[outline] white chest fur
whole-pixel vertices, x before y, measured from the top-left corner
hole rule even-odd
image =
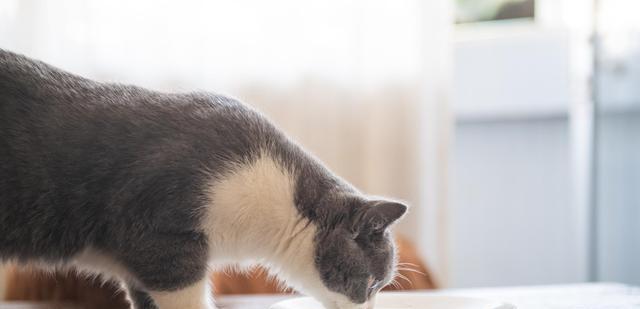
[[[306,221],[302,219],[294,205],[294,190],[295,180],[291,174],[282,168],[272,159],[268,155],[263,155],[249,165],[240,165],[233,172],[211,184],[209,192],[210,203],[207,209],[203,227],[209,237],[212,263],[221,263],[245,261],[249,259],[269,259],[280,252],[274,252],[284,238],[297,234],[296,230],[304,229]]]

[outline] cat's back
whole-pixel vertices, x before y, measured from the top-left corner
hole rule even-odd
[[[0,95],[2,98],[1,104],[5,105],[18,102],[9,99],[11,98],[27,100],[28,99],[36,100],[46,97],[54,100],[60,97],[73,97],[78,95],[81,91],[96,88],[99,84],[90,80],[69,73],[37,60],[31,59],[21,55],[8,51],[0,49]]]
[[[33,171],[46,175],[78,172],[78,183],[89,180],[95,171],[131,170],[132,166],[144,170],[167,170],[171,165],[182,171],[194,171],[204,164],[209,169],[215,170],[231,161],[241,161],[256,154],[260,149],[288,147],[288,139],[262,115],[250,107],[232,98],[206,92],[182,93],[166,93],[129,85],[98,82],[72,74],[42,62],[0,49],[0,149],[0,158],[6,163],[4,169],[28,168]]]
[[[110,121],[112,125],[120,126],[144,123],[148,127],[158,129],[163,126],[187,129],[193,125],[220,126],[234,126],[238,133],[244,128],[251,128],[257,125],[270,127],[268,121],[252,109],[236,100],[220,95],[208,93],[164,93],[130,85],[99,82],[79,76],[57,68],[41,61],[35,60],[0,48],[0,117],[7,121],[12,119],[37,115],[37,122],[42,122],[54,116],[61,116],[56,122],[80,122],[100,123],[93,118],[97,116],[103,121]],[[21,119],[20,123],[25,123],[25,119]]]
[[[20,163],[12,165],[32,167],[37,164],[45,164],[39,169],[50,173],[51,168],[63,166],[64,171],[80,169],[78,165],[86,165],[85,170],[93,171],[101,167],[118,168],[135,164],[143,165],[149,162],[184,162],[190,160],[195,162],[208,161],[212,158],[238,158],[246,155],[273,138],[282,139],[280,134],[262,115],[245,105],[233,99],[209,93],[165,93],[128,85],[97,82],[67,72],[42,62],[0,49],[0,148],[4,149],[0,154],[4,162],[14,161]]]

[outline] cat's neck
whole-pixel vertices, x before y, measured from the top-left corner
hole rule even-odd
[[[277,268],[283,267],[291,259],[313,249],[313,238],[315,234],[315,225],[303,217],[296,208],[294,201],[296,179],[292,173],[282,167],[270,155],[264,154],[250,164],[238,167],[233,173],[211,184],[209,194],[210,202],[204,222],[204,228],[209,237],[212,264],[225,264],[243,262],[261,262]]]

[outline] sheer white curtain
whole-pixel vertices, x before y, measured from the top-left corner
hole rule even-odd
[[[450,1],[338,0],[313,1],[283,0],[264,1],[256,0],[215,1],[207,0],[162,1],[90,0],[3,0],[0,4],[0,47],[24,53],[80,74],[100,80],[132,83],[161,90],[182,91],[201,89],[219,92],[241,98],[264,112],[339,174],[367,193],[391,196],[406,200],[413,206],[413,211],[399,228],[421,246],[421,250],[436,270],[444,269],[443,220],[447,146],[448,40],[450,24]]]
[[[58,1],[40,0],[7,0],[0,4],[2,32],[0,44],[102,79],[125,79],[157,88],[202,87],[228,90],[252,82],[288,85],[306,77],[320,78],[348,86],[369,87],[390,83],[404,83],[414,81],[420,74],[422,36],[425,32],[420,27],[421,1],[357,0],[302,1],[288,0],[263,1],[255,0],[218,1],[194,0],[177,1],[73,0]]]

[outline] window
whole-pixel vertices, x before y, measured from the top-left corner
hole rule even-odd
[[[466,23],[501,20],[514,19],[533,19],[535,15],[535,0],[456,0],[456,23]]]

